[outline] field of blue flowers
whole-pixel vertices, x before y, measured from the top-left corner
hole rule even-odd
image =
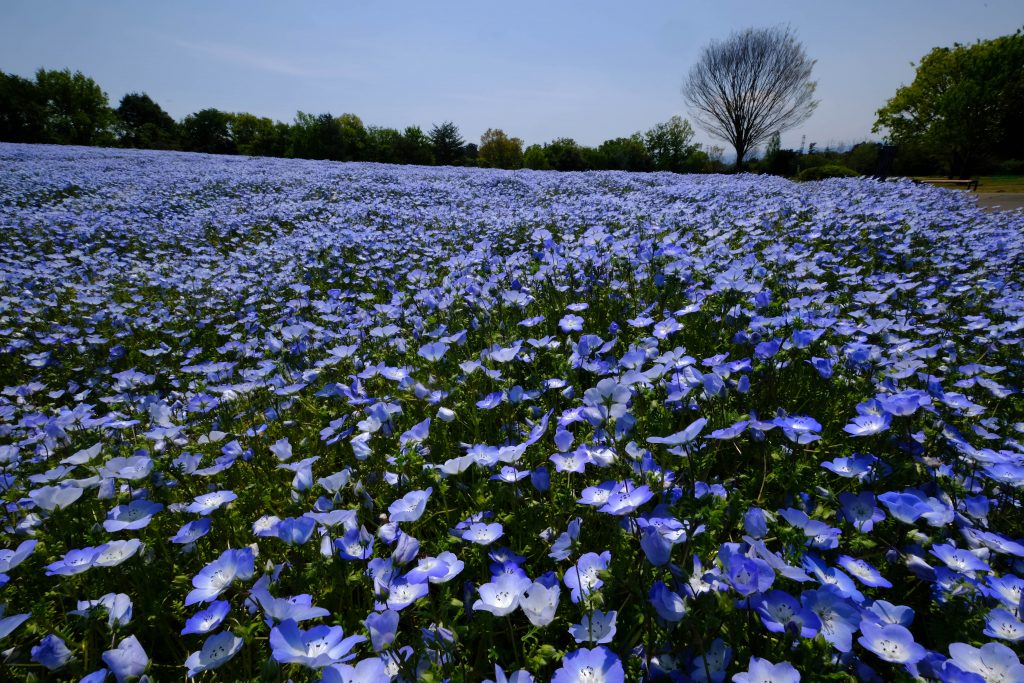
[[[1024,213],[983,214],[961,193],[898,182],[848,179],[799,184],[772,177],[555,173],[351,164],[0,144],[0,487],[6,512],[0,539],[0,679],[9,680],[358,681],[736,681],[859,680],[1024,681],[1024,495]]]

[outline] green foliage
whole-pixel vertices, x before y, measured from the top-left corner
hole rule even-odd
[[[45,103],[38,87],[30,80],[11,74],[0,72],[0,140],[9,142],[36,143],[46,141],[46,131],[44,127],[45,115]]]
[[[621,137],[603,142],[598,149],[600,157],[600,168],[615,170],[634,171],[650,171],[654,169],[654,162],[640,134],[636,133],[629,137]]]
[[[433,144],[430,138],[417,126],[408,126],[397,141],[397,162],[405,164],[429,165],[434,162]]]
[[[178,134],[177,125],[173,118],[145,93],[130,93],[123,96],[115,113],[117,120],[115,125],[119,144],[128,147],[150,149],[176,149],[178,145]]]
[[[230,114],[230,134],[237,152],[244,155],[277,157],[284,156],[287,150],[289,139],[289,127],[284,123],[276,122],[269,118],[261,117],[246,113]]]
[[[185,117],[181,125],[182,143],[185,150],[192,151],[219,154],[229,154],[234,153],[235,149],[230,130],[232,115],[210,107]]]
[[[462,159],[465,142],[460,133],[457,126],[451,121],[446,121],[439,125],[434,125],[428,134],[435,161],[440,165],[455,165]]]
[[[942,163],[948,175],[964,177],[974,172],[986,157],[998,153],[1002,145],[1019,143],[1019,130],[1024,110],[1024,36],[1019,30],[1015,34],[968,45],[955,44],[952,48],[935,48],[918,63],[914,81],[908,86],[902,86],[878,113],[873,131],[887,130],[889,140],[895,143],[917,145]]]
[[[396,129],[387,127],[369,126],[367,130],[367,155],[370,160],[385,163],[399,163],[398,150],[402,137],[402,133]]]
[[[523,160],[523,167],[536,170],[550,170],[551,166],[545,153],[544,147],[538,144],[533,144],[526,148]]]
[[[487,129],[482,136],[478,152],[478,164],[483,167],[514,169],[521,168],[523,164],[523,140],[514,137],[510,138],[502,129]]]
[[[797,174],[796,180],[801,181],[812,181],[838,177],[855,177],[859,175],[855,170],[843,166],[828,164],[825,165],[807,168]]]
[[[575,171],[584,170],[586,167],[581,148],[572,138],[558,138],[544,146],[544,154],[552,169],[560,171]]]
[[[689,122],[675,114],[667,122],[659,123],[645,133],[644,140],[648,153],[652,159],[657,170],[683,173],[695,170],[694,154],[699,150],[699,145],[693,142],[694,132]]]
[[[112,127],[115,121],[114,113],[109,107],[107,95],[96,82],[79,71],[39,69],[36,73],[36,84],[43,107],[43,121],[46,141],[59,144],[93,145],[113,143]]]

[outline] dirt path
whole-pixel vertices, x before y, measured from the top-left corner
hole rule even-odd
[[[1017,192],[1011,193],[976,193],[978,207],[987,210],[1008,210],[1024,208],[1024,193]]]

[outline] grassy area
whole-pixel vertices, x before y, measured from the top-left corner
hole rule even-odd
[[[1016,175],[1003,175],[999,176],[982,176],[978,177],[979,182],[977,192],[984,193],[993,193],[1024,192],[1024,176]],[[918,177],[914,179],[921,181],[926,180],[936,182],[941,185],[941,178],[929,177]]]

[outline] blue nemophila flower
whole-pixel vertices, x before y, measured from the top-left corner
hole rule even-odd
[[[292,456],[292,447],[288,438],[287,437],[283,437],[270,446],[270,450],[280,462],[287,462]]]
[[[845,555],[841,555],[838,559],[838,563],[863,585],[873,587],[891,588],[892,584],[881,575],[877,569],[865,561],[861,559]]]
[[[831,461],[822,462],[821,466],[844,478],[855,478],[862,481],[869,477],[878,458],[870,454],[858,454],[848,457],[838,457]]]
[[[647,485],[635,486],[632,481],[628,480],[624,482],[618,482],[610,493],[605,504],[597,510],[600,512],[620,516],[632,513],[639,507],[650,500],[654,494]]]
[[[254,572],[254,565],[255,555],[251,548],[225,550],[218,559],[206,565],[192,580],[193,589],[185,599],[185,605],[189,606],[201,602],[211,602],[221,595],[236,579],[245,580],[251,578]]]
[[[425,581],[410,581],[407,577],[395,576],[386,584],[386,598],[384,602],[384,607],[398,611],[406,608],[416,601],[427,596],[429,591],[429,583]]]
[[[773,421],[783,432],[786,437],[792,442],[799,444],[805,444],[813,442],[820,439],[821,424],[816,420],[808,416],[787,416],[785,417],[777,417]]]
[[[587,465],[593,463],[594,459],[589,449],[581,446],[575,450],[567,453],[557,453],[548,458],[554,463],[556,472],[583,473]]]
[[[294,472],[293,479],[291,485],[295,491],[308,491],[313,485],[312,465],[320,459],[320,456],[313,456],[291,463],[284,463],[277,465],[277,469],[284,469]]]
[[[802,679],[799,673],[789,662],[783,662],[776,664],[764,659],[752,656],[749,661],[747,671],[736,674],[731,679],[736,683],[759,683],[763,682],[780,683],[797,683]]]
[[[429,361],[434,362],[441,360],[449,349],[448,345],[441,341],[429,343],[420,347],[417,353],[421,357]]]
[[[991,567],[978,554],[988,555],[987,549],[982,549],[978,551],[974,551],[958,548],[951,543],[932,545],[930,553],[945,563],[950,570],[964,575],[973,578],[976,571],[991,571]]]
[[[76,486],[66,484],[54,486],[44,486],[29,492],[28,496],[36,506],[46,511],[51,512],[57,509],[62,509],[66,508],[79,499],[83,493],[83,489]]]
[[[879,433],[888,429],[891,423],[891,415],[886,414],[869,414],[859,415],[853,418],[850,423],[844,427],[844,431],[855,437],[868,436]]]
[[[345,662],[354,658],[351,649],[357,644],[366,640],[365,636],[357,635],[345,637],[341,626],[317,626],[306,631],[300,630],[294,621],[286,620],[271,630],[269,640],[274,660],[280,663],[296,663],[311,668],[322,668],[332,664]]]
[[[675,623],[681,620],[686,613],[686,600],[659,580],[654,582],[648,596],[651,603],[660,618],[667,622]]]
[[[389,520],[393,522],[416,522],[424,513],[426,504],[433,490],[431,486],[425,490],[418,490],[410,492],[401,498],[393,502],[389,507]]]
[[[417,566],[407,572],[406,576],[409,581],[420,582],[425,579],[432,583],[445,583],[461,573],[465,564],[449,551],[444,551],[436,557],[428,557],[420,559]]]
[[[821,624],[820,633],[837,651],[845,653],[852,649],[852,636],[858,629],[861,618],[859,609],[832,587],[827,585],[819,589],[804,591],[800,597],[802,605],[817,616]]]
[[[673,446],[677,446],[686,444],[690,442],[699,435],[707,423],[707,419],[703,418],[698,418],[682,431],[665,437],[654,436],[646,438],[648,443],[663,444]]]
[[[767,562],[756,558],[752,558],[736,553],[730,553],[725,561],[726,577],[733,589],[743,596],[749,596],[755,593],[767,591],[774,582],[775,572]]]
[[[896,624],[877,625],[871,621],[863,620],[860,625],[862,636],[858,638],[858,642],[881,659],[888,662],[899,664],[915,664],[925,657],[927,652],[924,647],[915,642],[912,633],[903,626]]]
[[[134,530],[142,528],[148,525],[154,515],[165,508],[162,504],[149,501],[145,499],[137,499],[126,505],[118,505],[110,511],[102,526],[109,532],[115,532],[123,530]]]
[[[1019,619],[1009,612],[999,607],[988,612],[986,616],[984,634],[993,637],[1012,642],[1019,642],[1024,639],[1024,624]]]
[[[988,643],[978,648],[965,643],[956,642],[949,644],[949,650],[952,662],[964,672],[976,674],[986,681],[1024,681],[1024,666],[1014,651],[1001,643]]]
[[[821,628],[821,622],[816,613],[806,608],[802,607],[795,597],[781,590],[773,590],[766,593],[756,595],[752,598],[751,607],[760,615],[762,623],[769,631],[777,633],[787,633],[792,637],[813,638]]]
[[[343,664],[334,664],[324,668],[320,683],[378,683],[392,680],[392,675],[388,673],[387,666],[381,658],[374,657],[360,660],[355,665]]]
[[[371,644],[376,652],[381,652],[389,648],[396,638],[399,624],[399,613],[391,608],[380,612],[371,612],[363,622],[370,635]]]
[[[58,670],[71,661],[73,655],[61,638],[52,634],[43,637],[38,645],[32,647],[30,652],[32,661],[40,664],[51,671]]]
[[[103,661],[114,675],[118,683],[122,683],[127,680],[141,676],[149,665],[149,657],[138,640],[133,634],[120,641],[117,647],[106,651],[102,654]]]
[[[625,679],[623,666],[619,658],[610,650],[602,645],[592,649],[582,648],[566,654],[562,661],[562,666],[554,672],[551,683],[623,683]]]
[[[99,607],[103,607],[108,612],[108,626],[112,628],[126,625],[131,621],[133,608],[133,604],[129,596],[123,593],[108,593],[95,600],[78,601],[77,609],[70,613],[84,616],[90,616],[92,611]]]
[[[872,602],[868,607],[868,611],[866,615],[881,625],[890,624],[896,624],[908,627],[912,624],[915,614],[913,609],[909,607],[900,605],[895,605],[887,601],[878,599]]]
[[[206,516],[237,499],[237,495],[233,491],[227,490],[221,490],[197,496],[192,503],[185,508],[185,511]]]
[[[488,545],[492,543],[503,535],[503,526],[499,523],[492,523],[474,522],[466,528],[462,530],[456,529],[452,533],[463,540],[481,545]]]
[[[472,605],[472,610],[487,611],[496,616],[506,616],[512,612],[518,607],[522,594],[531,587],[532,583],[528,577],[510,574],[501,574],[492,581],[478,587],[479,598]]]
[[[579,603],[582,597],[589,597],[591,593],[601,588],[605,584],[599,573],[608,569],[608,565],[611,560],[611,551],[605,551],[600,554],[589,552],[581,556],[574,566],[567,569],[562,579],[571,592],[571,599],[573,603]]]
[[[95,560],[99,553],[99,548],[95,547],[88,547],[84,548],[70,550],[59,560],[52,563],[46,567],[46,576],[58,575],[67,576],[77,574],[86,571],[94,566]]]
[[[181,631],[181,635],[192,634],[204,634],[209,633],[218,628],[230,611],[230,606],[228,602],[223,600],[218,600],[213,602],[205,609],[198,612],[187,620],[185,626]]]
[[[358,528],[348,528],[342,538],[335,539],[334,544],[340,556],[348,560],[365,560],[371,558],[373,554],[374,536],[362,526]]]
[[[170,539],[172,543],[181,544],[195,543],[195,541],[209,533],[212,523],[210,517],[204,517],[184,524],[175,535]]]
[[[36,539],[31,539],[21,542],[16,549],[0,549],[0,573],[7,573],[19,565],[33,553],[38,543]]]
[[[518,670],[508,675],[504,671],[500,665],[495,664],[495,680],[485,679],[482,683],[534,683],[534,678],[527,670],[523,669]]]
[[[580,623],[570,626],[569,631],[577,643],[586,643],[605,644],[610,643],[615,636],[617,612],[612,610],[606,614],[600,610],[594,610],[591,614],[583,616]]]
[[[131,480],[139,480],[148,476],[152,471],[154,464],[152,458],[147,455],[134,455],[127,457],[111,457],[101,468],[99,474],[102,478],[107,478]]]
[[[244,643],[243,639],[229,631],[225,631],[208,637],[199,651],[193,652],[186,658],[184,665],[187,669],[187,676],[192,677],[206,671],[216,669],[233,658],[240,650]]]
[[[750,507],[744,515],[744,529],[748,535],[756,539],[766,537],[768,532],[767,519],[764,509],[755,507]]]
[[[262,577],[256,584],[250,592],[250,599],[258,605],[264,616],[264,622],[269,626],[289,619],[299,623],[309,620],[329,616],[330,612],[323,608],[317,607],[312,604],[312,595],[302,594],[289,597],[274,597],[267,589],[269,582],[266,577]]]
[[[559,327],[563,333],[567,333],[575,331],[582,331],[584,320],[582,317],[572,314],[564,315],[559,322]]]
[[[547,626],[554,619],[560,599],[560,587],[555,578],[549,585],[540,581],[534,581],[522,594],[519,601],[519,606],[533,625],[537,627]]]
[[[847,492],[841,493],[838,497],[841,507],[837,514],[851,524],[859,531],[866,533],[870,532],[873,528],[874,523],[879,522],[885,519],[885,513],[879,508],[875,506],[875,496],[869,491],[864,491],[858,494]]]
[[[5,610],[5,605],[0,604],[0,640],[2,640],[16,629],[30,617],[31,613],[26,613],[7,616],[4,616]]]
[[[690,678],[696,683],[723,683],[727,674],[727,670],[732,658],[732,649],[720,638],[716,638],[711,644],[707,651],[695,657],[691,663]]]
[[[275,536],[289,545],[303,545],[310,539],[316,525],[316,521],[312,518],[303,516],[298,518],[287,518],[281,521],[275,526],[274,531]]]

